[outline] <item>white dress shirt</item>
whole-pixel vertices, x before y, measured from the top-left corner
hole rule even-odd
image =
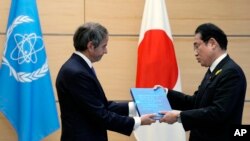
[[[213,71],[216,67],[227,55],[227,53],[225,53],[223,54],[215,60],[212,64],[209,69],[210,69],[210,72],[214,72]]]

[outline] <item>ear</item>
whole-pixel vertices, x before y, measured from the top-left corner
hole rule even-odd
[[[89,41],[87,45],[88,50],[90,51],[94,51],[94,46],[92,41]]]
[[[219,45],[217,41],[213,38],[210,38],[208,42],[208,43],[212,48],[213,49],[214,49]]]

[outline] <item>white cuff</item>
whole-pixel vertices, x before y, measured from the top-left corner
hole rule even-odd
[[[182,123],[180,115],[180,113],[177,117],[177,122]]]
[[[135,122],[133,130],[134,128],[134,130],[137,129],[141,124],[141,118],[139,117],[133,117]]]
[[[128,103],[129,109],[129,115],[130,117],[135,116],[137,115],[136,106],[134,102],[130,102]]]

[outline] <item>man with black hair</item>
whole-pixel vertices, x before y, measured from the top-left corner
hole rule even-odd
[[[233,61],[226,52],[228,43],[226,34],[218,27],[211,23],[206,23],[201,25],[196,29],[195,33],[194,44],[193,42],[195,56],[198,62],[204,67],[208,67],[208,70],[198,89],[192,96],[166,88],[167,98],[168,98],[173,109],[175,110],[167,112],[162,112],[165,116],[159,121],[172,124],[178,121],[181,122],[186,131],[190,130],[190,141],[226,141],[230,140],[230,127],[234,125],[240,125],[242,121],[242,116],[247,84],[245,76],[240,66]]]

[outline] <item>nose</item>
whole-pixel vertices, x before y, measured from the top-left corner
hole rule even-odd
[[[193,55],[198,56],[198,52],[195,48],[194,53],[195,54]]]
[[[104,49],[104,54],[107,54],[108,52],[107,48]]]

